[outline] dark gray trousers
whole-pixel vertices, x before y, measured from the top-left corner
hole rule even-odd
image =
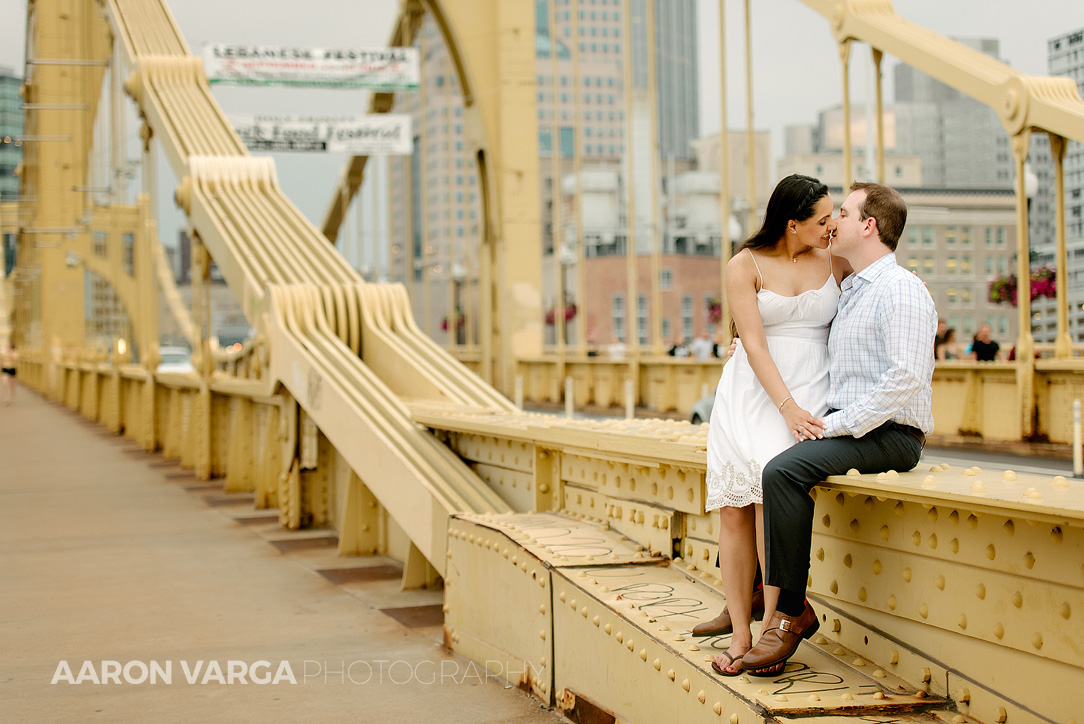
[[[768,462],[762,473],[765,535],[766,583],[804,596],[808,577],[814,507],[809,491],[828,476],[844,474],[853,467],[863,473],[876,473],[894,470],[901,472],[908,471],[918,463],[922,448],[921,441],[889,421],[860,438],[847,436],[804,441],[791,447]]]

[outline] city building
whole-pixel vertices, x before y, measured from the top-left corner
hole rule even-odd
[[[21,159],[21,140],[23,125],[22,101],[18,92],[22,81],[11,68],[0,66],[0,205],[6,200],[14,202],[19,194],[20,179],[14,174]],[[15,207],[7,206],[3,212],[4,218],[0,219],[0,246],[3,250],[4,273],[12,273],[15,257]]]
[[[1063,168],[1065,185],[1067,271],[1069,318],[1069,334],[1074,343],[1084,343],[1084,144],[1071,140],[1067,145]],[[1056,205],[1055,174],[1049,139],[1045,134],[1033,134],[1028,164],[1036,177],[1035,194],[1030,200],[1029,224],[1033,266],[1057,267],[1055,229]],[[1084,96],[1084,28],[1048,40],[1048,72],[1052,75],[1065,76],[1075,80],[1079,93]],[[1039,298],[1033,301],[1032,327],[1037,342],[1055,342],[1057,330],[1057,312],[1055,299]]]
[[[655,4],[654,24],[646,22],[646,1],[632,0],[629,19],[624,18],[624,0],[536,0],[536,71],[540,167],[539,182],[544,254],[552,258],[555,250],[553,182],[574,172],[574,146],[578,137],[582,168],[621,170],[626,156],[627,109],[623,61],[632,52],[634,148],[650,148],[646,135],[650,118],[647,28],[654,26],[659,177],[672,177],[691,168],[696,158],[690,142],[698,136],[697,66],[694,0],[676,0]],[[390,279],[407,283],[418,323],[438,341],[452,318],[449,309],[475,305],[481,206],[477,174],[462,128],[463,100],[451,59],[436,26],[427,15],[416,41],[421,53],[422,83],[418,93],[397,93],[394,112],[412,114],[415,134],[414,156],[388,159],[390,187],[410,192],[389,195]],[[659,224],[652,211],[651,154],[637,154],[633,161],[641,245]],[[626,19],[632,29],[631,47],[626,47]],[[568,230],[566,215],[559,226]]]
[[[899,188],[908,207],[907,225],[896,251],[897,262],[915,272],[926,284],[934,300],[939,317],[956,330],[959,342],[966,349],[980,324],[990,323],[993,338],[1008,351],[1015,343],[1018,329],[1016,308],[1006,303],[998,304],[989,301],[989,282],[1014,272],[1016,268],[1016,215],[1015,195],[1011,189],[938,189],[924,188]]]

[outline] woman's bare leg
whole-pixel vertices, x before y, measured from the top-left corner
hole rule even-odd
[[[720,575],[728,609],[734,626],[733,636],[727,652],[732,659],[742,655],[752,647],[752,638],[750,629],[752,586],[756,568],[755,513],[752,505],[741,508],[726,507],[720,508]],[[737,669],[724,657],[716,661],[721,668]]]

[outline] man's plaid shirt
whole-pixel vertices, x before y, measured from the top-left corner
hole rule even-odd
[[[897,264],[895,254],[889,253],[861,271],[851,275],[842,281],[838,312],[831,328],[829,343],[831,388],[827,400],[829,408],[839,410],[825,417],[825,437],[849,436],[860,437],[888,421],[916,427],[928,434],[935,427],[930,404],[937,316],[932,298],[920,279]]]

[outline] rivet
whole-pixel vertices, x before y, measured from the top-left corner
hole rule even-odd
[[[968,688],[962,688],[958,693],[956,698],[961,702],[966,703],[970,703],[970,693]]]
[[[608,636],[611,632],[611,626],[608,622],[603,629],[604,631]]]
[[[989,544],[985,549],[986,557],[990,560],[994,560],[996,556],[996,550],[993,544]]]
[[[1059,487],[1066,488],[1070,486],[1064,476],[1055,476],[1052,480],[1052,485],[1055,487]]]
[[[962,715],[958,714],[952,720],[954,724],[967,724],[967,718]]]
[[[563,604],[566,600],[566,593],[562,590],[559,594],[559,599]]]
[[[581,615],[585,618],[587,618],[588,614],[588,609],[586,606],[582,607],[580,611]]]
[[[886,695],[882,692],[880,691],[875,692],[872,698],[881,700],[886,699]]]
[[[910,568],[905,568],[902,572],[902,577],[906,582],[910,582],[912,578],[912,572]]]
[[[697,698],[702,704],[706,702],[706,695],[705,691],[701,690],[697,693]]]
[[[545,630],[543,630],[539,632],[539,635],[542,640],[545,640],[546,638],[546,634]]]
[[[685,637],[681,635],[676,635],[673,640],[676,642],[681,642],[685,641]]]
[[[722,716],[722,706],[720,702],[716,702],[713,709],[717,715]],[[739,719],[737,713],[733,713],[730,718],[730,724],[739,724]]]
[[[848,568],[852,567],[852,563],[853,563],[851,555],[849,553],[844,556],[843,561],[844,565]]]
[[[1032,645],[1037,649],[1041,649],[1043,646],[1043,641],[1041,633],[1036,632],[1032,639]]]
[[[667,677],[673,682],[676,678],[676,673],[674,669],[670,669],[667,673]]]
[[[631,653],[634,649],[634,642],[631,638],[626,644],[626,647]]]
[[[840,698],[845,701],[853,701],[854,698],[852,694],[848,693],[843,693]]]
[[[921,681],[924,683],[930,683],[932,679],[932,675],[931,670],[927,667],[923,667],[921,674]]]
[[[994,634],[999,640],[1003,638],[1005,632],[1003,624],[999,623],[994,626]]]
[[[1013,594],[1011,601],[1016,608],[1021,608],[1023,603],[1022,594],[1018,591]]]
[[[875,506],[875,502],[873,498],[868,495],[865,499],[863,504],[867,511],[872,512]]]
[[[882,565],[879,560],[875,560],[872,565],[872,569],[875,575],[879,575],[882,571]]]
[[[641,650],[639,653],[640,658],[644,661],[646,662],[647,658],[647,653],[646,648]]]
[[[938,519],[938,512],[936,507],[931,507],[927,513],[928,517],[931,522],[936,522]]]
[[[823,526],[827,528],[831,526],[831,520],[830,515],[826,515],[822,518],[822,522]]]
[[[921,486],[925,489],[932,489],[936,487],[936,479],[934,475],[928,474],[922,479]]]
[[[981,600],[985,599],[986,593],[986,589],[984,585],[980,583],[976,588],[975,592],[977,597]]]
[[[1033,554],[1029,551],[1024,555],[1025,564],[1028,569],[1033,569],[1035,562],[1035,558]]]
[[[883,525],[880,529],[880,535],[882,539],[887,541],[889,538],[889,529],[887,525]]]
[[[866,660],[859,658],[855,658],[852,662],[852,666],[863,667],[866,665]]]
[[[697,645],[693,645],[689,647],[689,651],[691,652],[695,652],[700,650],[700,649]]]
[[[973,514],[970,514],[966,520],[967,525],[972,529],[974,529],[977,527],[978,521],[977,517]]]
[[[927,604],[923,603],[920,607],[919,612],[921,617],[924,619],[928,618],[929,613],[929,609]]]
[[[1066,602],[1062,604],[1059,610],[1059,613],[1063,619],[1068,619],[1071,617],[1071,606]]]
[[[850,529],[853,533],[858,533],[860,527],[859,523],[857,519],[852,519],[849,525]]]
[[[829,588],[833,595],[838,593],[838,585],[837,581],[833,580],[830,585]]]
[[[615,636],[615,638],[619,643],[623,641],[623,632],[620,631],[619,630]]]
[[[687,692],[689,692],[691,688],[691,684],[689,680],[690,679],[684,679],[681,685],[683,689]]]
[[[905,514],[905,507],[902,501],[896,503],[894,507],[894,512],[897,517],[903,517]]]
[[[846,476],[851,477],[858,477],[862,474],[856,469],[852,468],[846,472]]]
[[[573,611],[577,609],[577,601],[576,599],[572,599],[569,603],[570,607]]]
[[[787,702],[789,698],[785,695],[777,695],[773,698],[777,701],[782,702]]]
[[[967,621],[966,614],[961,614],[958,620],[958,626],[962,629],[966,630],[967,626]]]
[[[899,654],[898,650],[893,650],[891,654],[890,664],[895,665],[899,664]]]
[[[915,546],[920,546],[922,538],[920,531],[915,531],[912,536],[912,539]]]
[[[825,553],[823,548],[818,548],[817,553],[816,551],[816,556],[818,560],[823,561],[825,556]]]
[[[936,549],[938,544],[938,540],[936,534],[931,534],[927,542],[929,547],[932,549]]]
[[[1011,470],[1005,470],[1002,474],[1002,481],[1017,481],[1017,476],[1015,472]]]
[[[654,668],[658,671],[661,670],[661,660],[657,657],[653,662],[652,664]]]
[[[1051,536],[1052,540],[1056,543],[1062,543],[1063,538],[1062,531],[1060,527],[1054,527],[1051,531]]]
[[[893,595],[888,598],[888,605],[891,610],[895,610],[897,605],[897,598]]]
[[[600,624],[600,617],[596,615],[592,620],[592,622],[597,628]]]
[[[865,602],[867,598],[867,594],[864,587],[859,589],[857,596],[860,601]]]
[[[841,631],[841,623],[839,619],[833,619],[832,628],[832,633],[837,633]]]
[[[540,614],[544,614],[546,613],[546,609],[545,604],[541,604],[539,607],[539,612]]]
[[[958,539],[954,538],[950,542],[949,546],[951,551],[955,554],[959,552],[959,543]]]
[[[835,500],[837,504],[841,507],[845,504],[845,495],[841,492],[836,494]]]
[[[1007,720],[1007,710],[1003,707],[996,707],[996,717],[995,721],[999,724],[1004,724]]]
[[[944,590],[945,586],[945,579],[943,575],[939,575],[935,580],[936,587],[940,590]]]

